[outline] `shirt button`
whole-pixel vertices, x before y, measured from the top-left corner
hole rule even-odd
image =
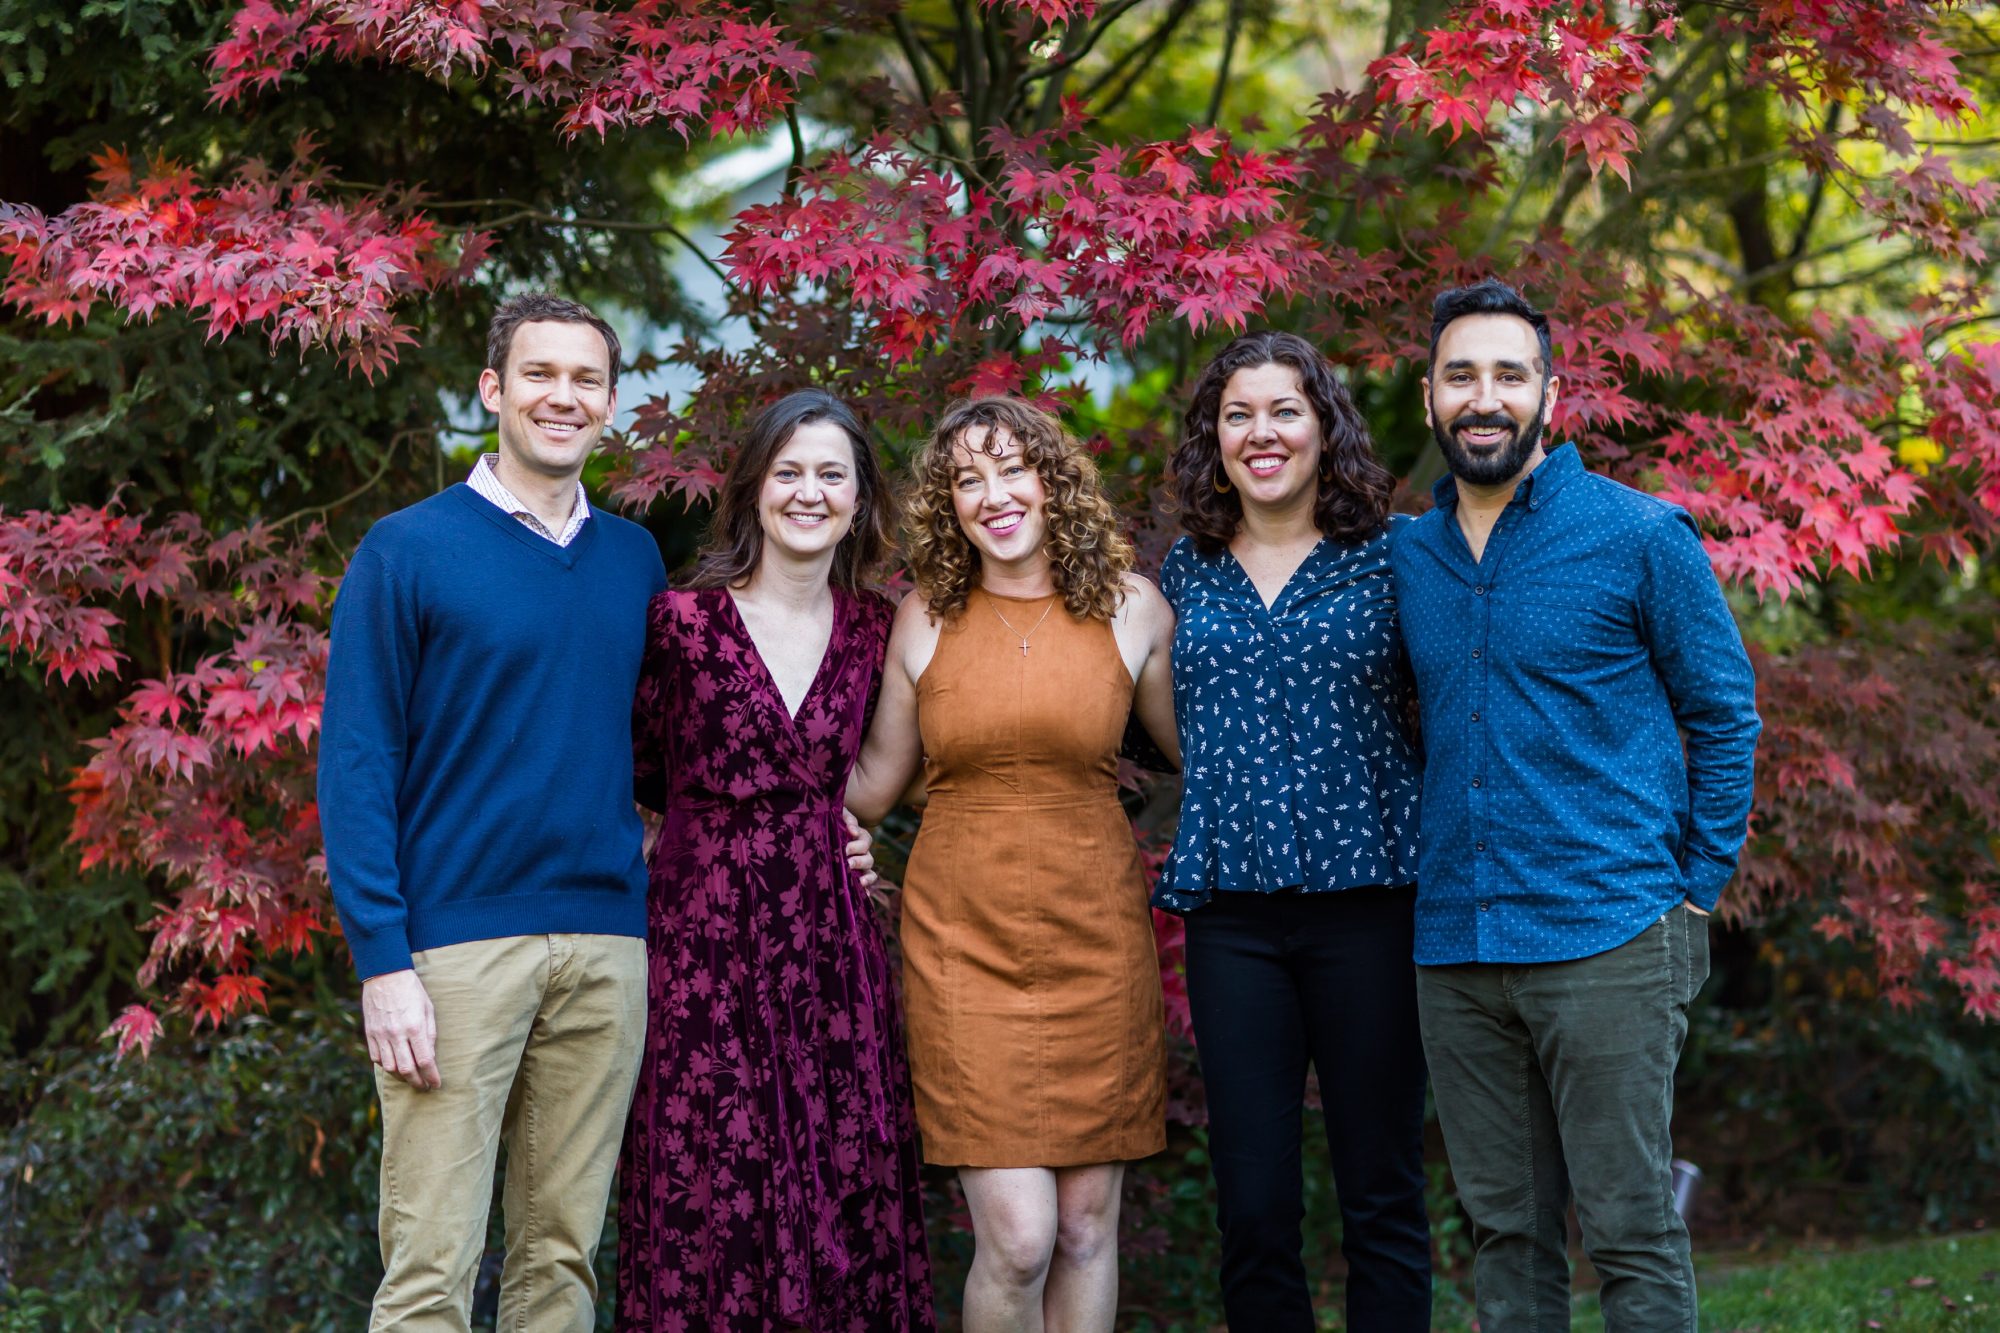
[[[1483,780],[1479,777],[1474,777],[1471,781],[1471,786],[1475,788],[1481,787]]]
[[[1478,722],[1482,715],[1477,711],[1471,712],[1471,720],[1474,722]]]
[[[1486,843],[1483,841],[1478,841],[1475,845],[1475,850],[1483,852],[1486,848]]]
[[[1486,590],[1482,584],[1474,588],[1475,595],[1482,596]]]
[[[1473,659],[1479,659],[1482,655],[1482,650],[1476,648],[1472,650],[1471,655]]]
[[[1478,905],[1479,910],[1483,912],[1490,910],[1490,904],[1486,902],[1480,902]]]

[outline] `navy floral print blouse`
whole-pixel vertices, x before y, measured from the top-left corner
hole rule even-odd
[[[1162,565],[1160,585],[1178,618],[1173,647],[1174,695],[1185,776],[1177,837],[1152,903],[1177,914],[1201,907],[1214,892],[1333,891],[1359,886],[1410,883],[1416,878],[1420,763],[1406,730],[1411,682],[1400,634],[1385,532],[1358,546],[1321,539],[1267,609],[1234,555],[1201,556],[1187,537],[1177,542]]]

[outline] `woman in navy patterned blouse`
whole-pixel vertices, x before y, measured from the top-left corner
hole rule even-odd
[[[1210,1151],[1218,1190],[1224,1308],[1236,1333],[1302,1333],[1315,1327],[1302,1255],[1302,1108],[1308,1062],[1317,1070],[1348,1261],[1347,1326],[1361,1331],[1429,1328],[1430,1264],[1421,1151],[1425,1078],[1411,964],[1419,768],[1406,725],[1410,689],[1387,562],[1391,475],[1374,459],[1364,424],[1329,363],[1301,337],[1269,332],[1239,337],[1198,378],[1173,467],[1185,535],[1164,562],[1160,586],[1178,615],[1172,666],[1185,784],[1177,838],[1153,903],[1186,918],[1188,990],[1210,1115]]]

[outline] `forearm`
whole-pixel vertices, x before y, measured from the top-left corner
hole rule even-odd
[[[1691,520],[1677,513],[1657,528],[1645,550],[1646,574],[1641,603],[1649,650],[1683,739],[1690,806],[1679,859],[1691,902],[1710,908],[1734,872],[1745,837],[1752,799],[1755,748],[1761,725],[1756,709],[1756,677],[1739,629]]]
[[[1754,755],[1761,724],[1754,710],[1746,708],[1741,716],[1688,728],[1685,737],[1690,804],[1688,825],[1680,859],[1692,902],[1711,910],[1722,889],[1734,873],[1745,841],[1754,788]]]
[[[845,807],[865,826],[873,826],[881,822],[917,777],[919,764],[906,761],[898,763],[895,758],[881,753],[881,747],[875,747],[872,755],[868,746],[863,751],[850,774],[844,798]]]

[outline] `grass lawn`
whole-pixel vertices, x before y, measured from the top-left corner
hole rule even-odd
[[[1801,1243],[1776,1251],[1714,1251],[1696,1254],[1704,1333],[1920,1333],[1984,1330],[2000,1333],[2000,1230],[1888,1243]],[[1474,1333],[1470,1278],[1439,1277],[1434,1289],[1432,1333]],[[1585,1331],[1603,1329],[1595,1280],[1586,1262],[1580,1264],[1571,1326]],[[1155,1318],[1121,1319],[1119,1327],[1157,1333],[1224,1333],[1220,1320]],[[1321,1286],[1314,1297],[1320,1329],[1343,1330],[1341,1286],[1336,1279]]]
[[[1778,1253],[1719,1252],[1696,1256],[1704,1333],[1930,1333],[1934,1330],[2000,1330],[2000,1232],[1984,1232],[1881,1245],[1803,1244]],[[1458,1286],[1442,1281],[1437,1286],[1433,1326],[1440,1333],[1471,1333],[1470,1281]],[[1573,1324],[1579,1330],[1602,1329],[1595,1286],[1576,1295]],[[1329,1307],[1338,1311],[1337,1292]],[[1592,1282],[1585,1266],[1582,1282]]]
[[[1719,1333],[1839,1333],[1846,1330],[1887,1330],[1891,1333],[1973,1329],[2000,1330],[2000,1232],[1981,1232],[1871,1248],[1797,1247],[1780,1260],[1758,1260],[1738,1266],[1726,1255],[1698,1264],[1704,1328]]]

